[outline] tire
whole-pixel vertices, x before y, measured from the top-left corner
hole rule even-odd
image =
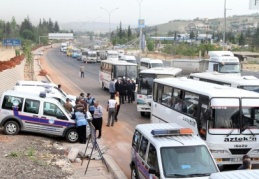
[[[131,179],[139,179],[139,177],[135,166],[133,166],[131,170]]]
[[[141,112],[141,116],[144,117],[145,117],[145,112]]]
[[[71,143],[74,143],[78,141],[79,137],[78,131],[75,129],[69,129],[66,134],[66,140]]]
[[[8,135],[14,135],[18,134],[19,130],[20,132],[20,127],[16,121],[9,121],[5,123],[4,128],[4,133]]]

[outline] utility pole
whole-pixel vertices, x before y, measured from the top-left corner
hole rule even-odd
[[[225,40],[226,33],[226,0],[224,0],[224,25],[223,38],[223,52],[225,49],[226,38]]]
[[[141,5],[143,0],[137,0],[139,5],[139,23],[138,21],[139,25],[140,30],[139,28],[140,31],[139,34],[139,50],[142,51],[142,25],[140,24],[141,16]]]

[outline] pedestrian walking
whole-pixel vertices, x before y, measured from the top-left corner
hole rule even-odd
[[[66,103],[64,104],[64,108],[71,113],[73,111],[73,107],[71,103],[70,104],[70,99],[68,98],[66,98]]]
[[[118,120],[118,116],[117,118],[120,108],[120,100],[119,93],[118,90],[115,94],[115,98],[117,106],[115,118],[115,122],[119,121]]]
[[[73,118],[75,119],[77,127],[78,133],[79,143],[84,144],[86,144],[86,127],[88,124],[83,108],[80,107],[75,109],[74,117]]]
[[[98,101],[95,101],[94,104],[94,110],[92,123],[95,128],[95,130],[98,130],[99,132],[98,137],[96,138],[100,139],[102,134],[102,126],[103,118],[102,120],[103,113],[103,109],[101,105],[100,106]]]
[[[116,90],[115,85],[115,81],[113,78],[110,82],[109,86],[110,98],[115,95]]]
[[[85,68],[83,64],[80,66],[80,74],[81,78],[84,78],[84,74]]]
[[[109,128],[110,124],[112,127],[114,124],[116,113],[116,107],[117,109],[116,100],[115,101],[114,96],[110,98],[107,105],[108,117],[107,125]]]
[[[95,100],[94,96],[93,98],[90,93],[87,93],[87,96],[86,101],[89,107],[87,108],[89,108],[89,112],[90,112],[92,116],[93,114],[95,109],[94,108],[94,104]]]

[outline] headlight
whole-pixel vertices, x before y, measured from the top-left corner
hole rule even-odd
[[[259,149],[255,149],[251,152],[254,153],[258,154],[259,153]]]
[[[228,151],[224,150],[210,150],[212,154],[213,153],[228,153]]]

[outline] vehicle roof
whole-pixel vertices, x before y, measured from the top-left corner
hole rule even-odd
[[[181,77],[179,78],[169,78],[155,79],[154,82],[156,82],[182,89],[195,93],[204,95],[210,97],[210,98],[215,97],[239,97],[237,98],[244,97],[259,97],[259,94],[254,92],[249,91],[231,87],[219,85],[191,79],[187,79],[186,77]]]
[[[43,85],[57,87],[57,85],[53,83],[46,82],[40,81],[30,81],[22,80],[18,80],[16,84],[17,86],[28,86],[26,85],[31,86]],[[19,85],[17,85],[18,83]]]
[[[28,92],[24,92],[12,90],[8,90],[4,92],[3,91],[3,95],[8,95],[20,97],[33,99],[38,100],[46,99],[50,102],[56,103],[59,104],[59,102],[55,99],[51,97],[46,96],[45,98],[39,96],[39,93],[38,95],[34,93]]]
[[[137,66],[137,64],[126,62],[128,61],[121,61],[117,60],[119,61],[107,60],[102,60],[101,63],[105,63],[117,65],[124,65],[133,66]]]
[[[121,59],[124,58],[127,60],[136,60],[135,56],[131,55],[123,55],[122,54]]]
[[[159,59],[143,58],[142,59],[141,57],[140,62],[154,63],[163,63],[163,61]]]
[[[176,75],[182,72],[182,69],[178,68],[170,67],[154,67],[156,68],[145,69],[140,71],[139,74],[159,74],[164,75],[162,74],[167,75]]]
[[[136,129],[140,132],[153,144],[158,148],[162,147],[179,146],[186,146],[205,145],[205,143],[202,139],[197,136],[194,135],[171,136],[166,136],[154,137],[151,133],[152,130],[157,129],[168,129],[170,130],[175,129],[179,129],[184,128],[174,123],[153,123],[151,124],[140,124],[136,126]]]
[[[215,57],[220,57],[229,56],[234,57],[234,56],[233,52],[229,51],[209,51],[208,54],[211,58],[212,56]]]
[[[106,53],[111,53],[118,54],[118,51],[114,50],[107,50]]]
[[[239,76],[226,74],[222,74],[213,72],[214,73],[209,73],[205,72],[207,73],[194,73],[190,74],[190,76],[195,77],[206,79],[213,80],[221,82],[224,82],[232,84],[236,84],[238,86],[259,86],[259,79],[253,76]]]
[[[241,170],[227,171],[215,173],[213,173],[210,175],[210,179],[258,179],[259,174],[259,170],[254,170],[254,169],[252,170]]]

